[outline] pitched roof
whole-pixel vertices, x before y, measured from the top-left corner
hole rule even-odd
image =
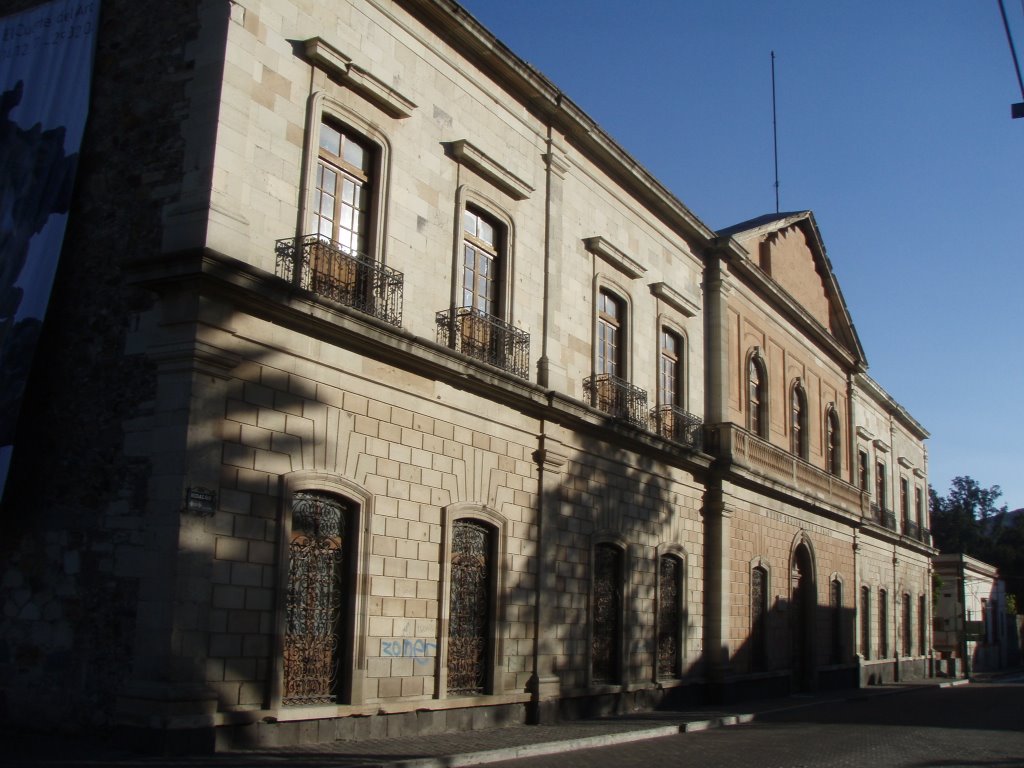
[[[866,366],[866,356],[829,259],[812,211],[811,210],[765,214],[719,230],[717,234],[721,237],[745,240],[794,227],[799,228],[804,232],[829,300],[832,316],[830,328],[826,329],[837,341],[848,349],[856,361]],[[773,281],[780,289],[785,291],[777,281]]]

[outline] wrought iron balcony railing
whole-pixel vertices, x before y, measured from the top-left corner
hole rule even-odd
[[[877,503],[873,502],[870,505],[868,512],[865,516],[868,520],[882,526],[882,510]]]
[[[919,540],[921,539],[920,526],[915,522],[908,519],[903,520],[904,532],[905,535],[911,538]]]
[[[648,429],[647,392],[611,374],[602,374],[586,378],[583,383],[584,391],[590,400],[591,405],[617,418],[642,429]]]
[[[921,542],[930,546],[932,543],[931,537],[931,533],[929,529],[922,527],[921,526],[919,539]]]
[[[302,288],[375,317],[394,326],[400,326],[402,321],[403,288],[404,278],[402,273],[335,242],[327,240],[318,235],[308,235],[303,237],[278,240],[276,244],[276,275]]]
[[[696,450],[700,449],[702,445],[703,424],[701,419],[673,405],[661,405],[651,410],[651,420],[655,424],[657,433],[662,437],[689,447]]]
[[[530,337],[528,333],[509,324],[500,319],[470,307],[436,312],[437,341],[475,359],[491,364],[521,378],[528,379]]]
[[[893,531],[896,531],[896,517],[894,512],[883,507],[881,510],[881,524],[885,527]]]

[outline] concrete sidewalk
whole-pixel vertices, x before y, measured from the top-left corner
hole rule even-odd
[[[574,721],[550,725],[522,726],[467,732],[354,741],[336,741],[317,745],[240,750],[202,756],[148,756],[131,753],[108,742],[66,740],[34,734],[9,734],[4,737],[0,765],[54,768],[94,768],[101,765],[122,768],[130,766],[208,768],[236,768],[286,765],[290,768],[452,768],[613,745],[751,722],[766,713],[821,705],[828,702],[890,695],[924,688],[966,684],[968,680],[933,680],[758,701],[723,707],[699,707],[677,711],[640,712],[599,719]]]

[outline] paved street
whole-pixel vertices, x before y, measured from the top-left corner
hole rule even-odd
[[[930,688],[888,696],[874,696],[800,707],[798,698],[789,701],[796,706],[760,714],[755,723],[598,749],[492,764],[492,768],[566,768],[597,766],[625,768],[688,764],[711,768],[792,768],[834,766],[846,768],[987,766],[992,767],[1024,766],[1024,677],[1013,681],[946,688]]]
[[[675,712],[638,713],[605,719],[443,734],[240,751],[203,756],[148,756],[128,752],[112,738],[85,742],[51,734],[0,732],[0,765],[46,768],[261,768],[276,766],[291,768],[455,768],[486,763],[497,768],[650,768],[654,765],[698,765],[704,768],[796,768],[815,766],[925,768],[931,766],[1024,767],[1024,674],[993,681],[954,685],[936,679],[920,685],[893,685],[853,691],[743,703],[734,707],[705,707]]]

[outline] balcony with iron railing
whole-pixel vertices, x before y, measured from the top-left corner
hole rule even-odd
[[[529,333],[515,327],[498,318],[471,307],[462,307],[451,310],[444,310],[436,313],[437,341],[470,357],[500,368],[518,377],[525,379],[529,377],[529,360],[530,338]]]
[[[585,379],[583,383],[584,391],[592,406],[616,418],[641,429],[648,429],[649,425],[648,419],[647,392],[614,375],[608,374],[599,374]]]
[[[703,424],[701,419],[676,406],[670,405],[662,405],[652,409],[650,416],[655,430],[661,437],[686,446],[695,450],[700,450],[702,446]]]
[[[303,237],[281,239],[276,242],[276,275],[299,287],[352,308],[395,326],[400,326],[402,321],[403,288],[404,278],[401,272],[375,261],[368,256],[317,235],[308,235]]]
[[[903,521],[903,532],[905,536],[918,540],[922,539],[921,538],[920,526],[915,522],[905,518]]]
[[[876,503],[872,502],[870,506],[870,514],[865,516],[871,521],[877,524],[893,531],[897,531],[895,513]]]
[[[851,514],[862,515],[867,511],[866,495],[859,488],[775,445],[734,424],[724,423],[705,427],[705,451],[729,461],[737,466],[831,504]]]

